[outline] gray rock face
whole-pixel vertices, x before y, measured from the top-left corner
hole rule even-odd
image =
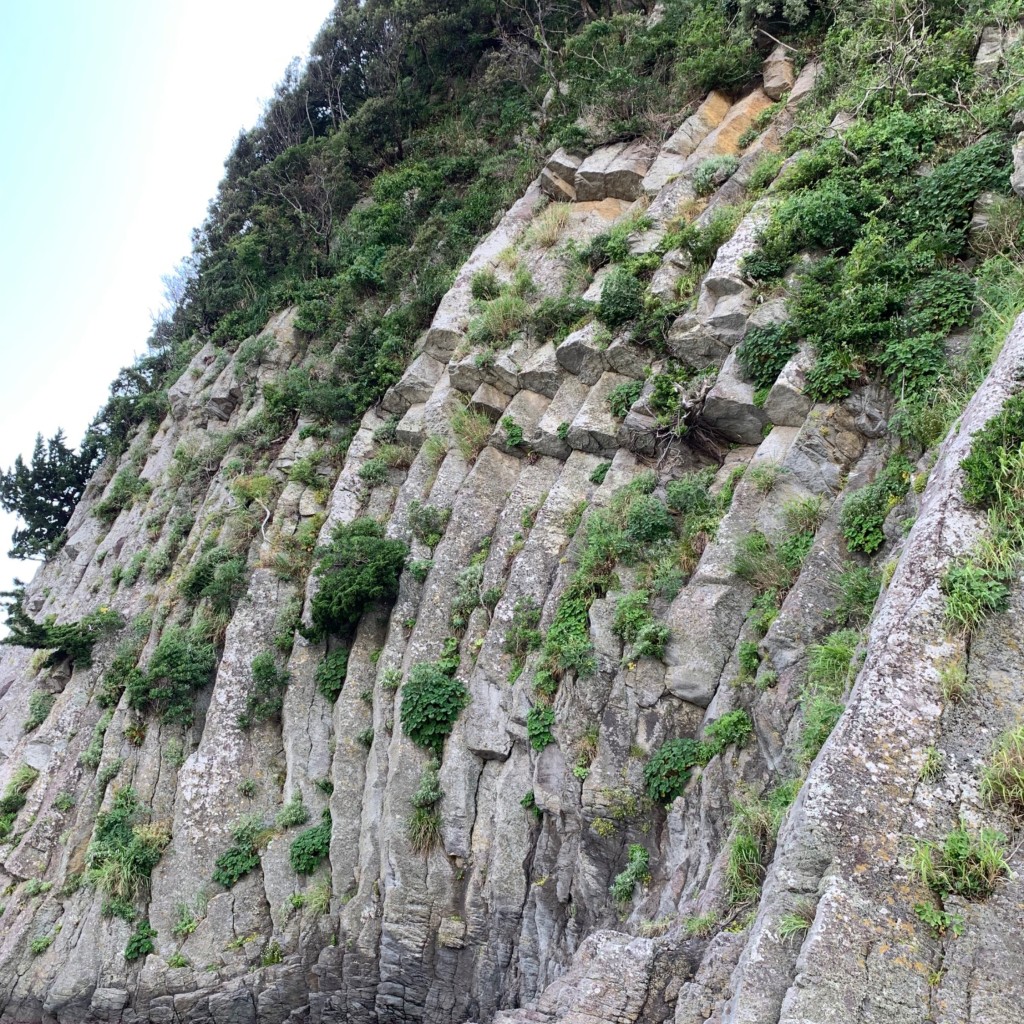
[[[765,426],[769,423],[769,417],[765,409],[758,407],[754,401],[754,386],[743,378],[734,352],[729,355],[705,401],[701,417],[710,427],[730,441],[743,444],[759,444],[762,438]]]
[[[1012,150],[1013,168],[1010,179],[1010,183],[1013,190],[1018,196],[1024,197],[1024,131],[1017,136]]]
[[[618,143],[600,148],[592,153],[579,165],[574,178],[576,197],[579,202],[596,201],[611,198],[632,201],[641,195],[641,184],[655,154],[652,148],[642,141],[630,143]]]

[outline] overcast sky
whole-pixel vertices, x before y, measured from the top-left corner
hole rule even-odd
[[[60,426],[76,446],[120,367],[144,351],[153,313],[162,306],[162,278],[189,252],[191,228],[200,224],[223,171],[223,162],[239,130],[254,124],[291,58],[304,55],[333,4],[329,0],[81,0],[0,0],[0,337],[0,467],[8,468],[20,452],[29,457],[37,431],[49,438]],[[33,576],[37,563],[0,560],[0,585]],[[15,520],[0,513],[0,551],[6,554]]]

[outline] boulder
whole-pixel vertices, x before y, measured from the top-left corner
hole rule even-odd
[[[491,385],[483,382],[477,389],[470,400],[469,406],[473,411],[483,413],[495,422],[501,417],[509,403],[509,397]]]
[[[805,393],[806,375],[813,363],[813,356],[809,346],[804,345],[786,364],[771,388],[764,404],[764,413],[773,424],[783,426],[798,426],[804,422],[813,402]]]
[[[701,417],[704,422],[727,439],[736,443],[757,445],[761,442],[765,426],[770,422],[765,411],[754,404],[754,386],[743,379],[735,352],[731,352],[705,401]]]
[[[590,392],[570,425],[567,436],[568,444],[575,449],[601,455],[615,454],[620,424],[609,408],[609,397],[613,389],[621,384],[630,383],[630,378],[611,372],[605,372]]]
[[[567,432],[588,394],[590,388],[575,376],[565,376],[562,381],[554,397],[537,425],[537,437],[532,443],[533,448],[540,453],[564,460],[569,456],[570,448],[567,439]]]
[[[425,437],[424,414],[425,404],[418,404],[410,407],[403,416],[396,428],[396,437],[400,443],[413,445],[418,447]]]
[[[654,158],[654,151],[643,139],[629,143],[618,143],[599,148],[581,163],[576,173],[574,181],[577,200],[582,201],[592,201],[613,198],[630,201],[639,197],[642,191],[642,182]]]
[[[1010,183],[1014,193],[1020,197],[1024,198],[1024,131],[1017,136],[1012,148],[1013,168],[1010,179]]]
[[[417,356],[408,367],[402,377],[386,394],[382,402],[382,407],[389,413],[401,415],[412,405],[424,403],[431,395],[444,370],[444,366],[441,362],[424,352]]]
[[[557,348],[556,357],[560,366],[569,373],[577,377],[584,383],[590,385],[596,384],[606,369],[606,362],[603,350],[599,348],[596,340],[598,328],[595,323],[590,323],[569,335]]]
[[[553,200],[572,202],[576,200],[575,177],[581,163],[581,158],[568,153],[564,148],[560,148],[549,158],[541,172],[540,179],[541,190]]]
[[[522,387],[553,398],[565,371],[560,367],[554,345],[548,341],[532,354],[524,364],[519,374],[519,381]]]
[[[809,96],[814,87],[821,69],[820,63],[816,61],[811,61],[803,68],[792,87],[787,104],[790,109],[794,108]]]
[[[793,65],[789,55],[789,50],[780,43],[772,51],[764,62],[762,74],[764,91],[773,101],[777,101],[792,88],[796,79]]]

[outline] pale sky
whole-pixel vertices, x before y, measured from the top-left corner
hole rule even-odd
[[[76,446],[120,367],[145,350],[152,314],[162,306],[162,278],[189,252],[191,229],[201,223],[223,171],[223,162],[239,130],[255,122],[292,57],[302,56],[333,6],[329,0],[0,0],[0,467],[8,468],[20,452],[29,457],[37,431],[49,438],[60,426]],[[0,512],[0,588],[5,589],[15,575],[29,580],[38,563],[5,559],[15,519]]]

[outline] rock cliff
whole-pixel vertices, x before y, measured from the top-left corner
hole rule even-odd
[[[1004,1022],[1024,1020],[1021,855],[1012,811],[990,799],[981,781],[995,741],[1019,723],[1024,661],[1018,640],[1024,592],[1014,579],[1002,609],[967,633],[950,625],[943,580],[990,529],[984,512],[964,498],[962,461],[1024,373],[1024,322],[1014,326],[982,383],[939,446],[897,451],[891,387],[864,379],[837,401],[813,401],[806,343],[760,386],[738,355],[744,337],[787,321],[786,290],[761,287],[743,268],[778,203],[782,143],[819,67],[795,70],[780,47],[765,64],[764,87],[733,98],[714,91],[656,147],[640,139],[581,154],[559,150],[458,272],[400,381],[364,417],[347,445],[331,445],[312,418],[273,433],[273,387],[298,366],[316,374],[332,357],[286,308],[232,352],[205,343],[169,393],[170,412],[93,479],[69,526],[67,544],[28,584],[24,607],[35,621],[79,622],[97,611],[120,618],[79,662],[6,646],[0,666],[0,790],[11,799],[0,854],[0,1005],[3,1021],[479,1022]],[[369,602],[345,643],[314,629],[315,547],[369,516],[409,549],[393,601]],[[1012,838],[988,898],[936,895],[919,866],[957,828],[970,837],[992,827]],[[439,760],[410,738],[403,713],[411,674],[438,665],[466,691]],[[184,711],[173,704],[174,664],[151,707],[133,700],[133,683],[169,654],[169,637],[213,664]],[[634,316],[614,325],[624,263],[652,270],[646,290],[672,309],[664,347],[645,345]],[[883,496],[877,545],[850,546],[846,502],[897,476]],[[121,885],[102,843],[113,828],[154,855],[148,882]],[[684,225],[707,235],[729,226],[705,263],[666,241]],[[516,327],[543,303],[577,310],[566,330]],[[573,255],[611,238],[623,251],[590,274]]]

